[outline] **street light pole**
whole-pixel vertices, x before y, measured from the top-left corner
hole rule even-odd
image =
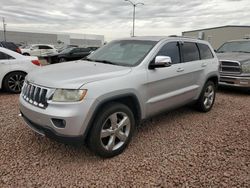
[[[4,40],[6,43],[6,29],[5,18],[3,17],[2,21],[3,19],[3,30]]]
[[[136,7],[140,5],[144,5],[144,3],[139,3],[141,2],[137,3],[133,3],[132,1],[128,0],[123,0],[130,3],[133,7],[133,24],[132,37],[136,36],[135,35],[135,17]]]

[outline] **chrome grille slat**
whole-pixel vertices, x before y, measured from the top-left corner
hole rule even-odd
[[[221,62],[220,60],[220,72],[230,74],[241,74],[241,64],[239,62],[226,60],[222,60]]]
[[[46,108],[47,106],[48,105],[46,95],[47,97],[48,90],[47,88],[43,88],[39,86],[33,85],[35,84],[25,83],[23,87],[21,95],[25,101],[26,100],[29,103],[40,108]]]

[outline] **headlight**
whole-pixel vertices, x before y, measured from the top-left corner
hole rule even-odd
[[[53,95],[52,100],[54,102],[77,102],[83,100],[87,92],[87,90],[79,90],[63,89],[56,89],[56,90]]]
[[[250,62],[246,62],[248,63],[244,63],[242,66],[242,72],[245,73],[250,73]]]

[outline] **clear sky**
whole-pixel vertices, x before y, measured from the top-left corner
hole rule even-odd
[[[7,25],[7,29],[11,30],[41,32],[51,32],[55,33],[60,32],[80,33],[97,34],[105,35],[106,40],[110,41],[117,38],[130,36],[132,29],[132,6],[123,0],[54,0],[0,0],[0,17],[5,17]],[[146,5],[137,7],[136,12],[136,35],[158,35],[162,36],[175,34],[180,35],[182,31],[226,25],[250,25],[250,0],[159,0],[134,0],[134,2],[141,2]],[[0,29],[2,29],[1,24]]]

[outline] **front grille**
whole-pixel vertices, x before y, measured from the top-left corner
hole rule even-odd
[[[34,85],[29,83],[24,83],[24,84],[21,95],[23,98],[25,100],[31,104],[38,107],[42,108],[46,108],[48,106],[47,99],[48,90],[47,88],[43,88],[39,86]]]
[[[239,62],[229,61],[220,61],[220,72],[224,73],[233,74],[241,74],[241,66]]]

